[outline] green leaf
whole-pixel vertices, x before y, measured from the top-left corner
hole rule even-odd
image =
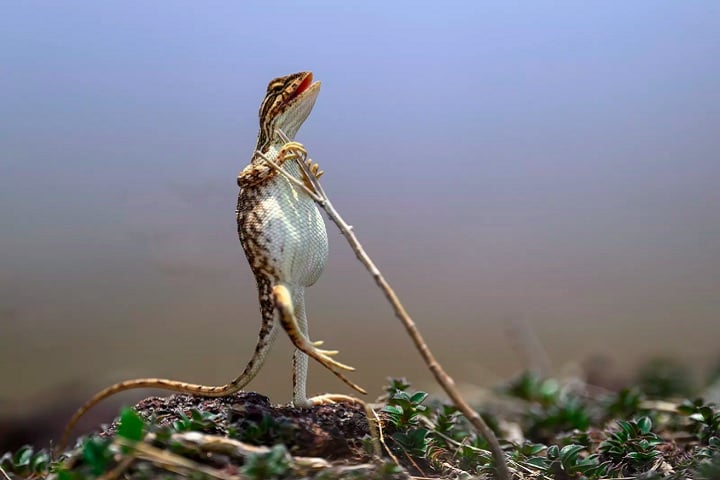
[[[143,439],[144,421],[132,408],[124,408],[121,413],[121,417],[117,432],[119,436],[132,441],[139,441]]]
[[[558,393],[560,389],[560,385],[558,381],[554,379],[547,379],[541,384],[540,389],[540,393],[543,397],[548,398],[552,398]]]
[[[525,462],[529,464],[542,469],[547,468],[547,459],[546,459],[542,457],[530,457],[525,460]]]
[[[97,476],[105,472],[111,456],[109,451],[110,439],[100,439],[91,437],[85,441],[83,448],[83,458],[87,464],[91,467],[91,471]]]
[[[629,422],[627,421],[619,420],[617,421],[618,425],[624,433],[626,437],[624,438],[632,437],[634,433],[634,426]]]
[[[539,454],[542,451],[546,449],[546,446],[542,444],[538,443],[534,444],[527,444],[522,447],[522,451],[525,455],[532,456]]]
[[[580,452],[586,448],[581,445],[567,445],[561,449],[559,454],[561,460],[563,464],[570,465],[574,465]]]
[[[33,449],[30,445],[26,445],[21,447],[16,454],[13,462],[16,467],[23,467],[28,465],[33,454]]]
[[[411,402],[416,404],[420,404],[427,398],[429,394],[428,393],[419,391],[412,395],[410,399]]]
[[[402,391],[398,391],[392,396],[392,400],[393,400],[401,402],[403,401],[408,402],[410,401],[410,395],[406,392]]]
[[[558,446],[557,445],[553,445],[549,447],[548,446],[547,454],[547,458],[553,460],[558,458],[559,457],[559,453],[560,451]]]
[[[642,434],[647,434],[651,431],[652,427],[652,423],[651,419],[647,416],[643,416],[637,420],[637,425],[639,429]]]
[[[697,412],[690,414],[689,417],[692,420],[698,422],[703,422],[704,420],[704,418],[702,414]]]
[[[390,418],[390,422],[397,427],[401,426],[401,424],[404,424],[403,420],[404,412],[403,408],[401,406],[393,405],[386,405],[383,409],[384,412],[387,413]]]
[[[44,451],[40,451],[31,459],[30,464],[31,471],[37,473],[43,473],[47,472],[47,469],[50,462],[50,457],[48,453]]]
[[[713,415],[713,411],[711,407],[707,406],[703,406],[698,409],[698,411],[703,417],[706,421],[710,421],[711,420]]]
[[[58,480],[77,480],[78,476],[75,473],[62,469],[57,472],[58,478]]]
[[[277,478],[285,475],[290,468],[289,456],[286,449],[281,443],[272,447],[271,452],[260,454],[252,454],[248,456],[243,467],[240,471],[251,478],[266,479]]]

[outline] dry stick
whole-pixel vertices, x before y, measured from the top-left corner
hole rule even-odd
[[[286,172],[279,166],[260,152],[256,153],[263,158],[291,181],[306,191],[327,214],[339,229],[350,245],[359,261],[365,266],[392,306],[396,316],[400,319],[422,357],[437,381],[456,406],[474,427],[487,441],[495,462],[498,475],[501,480],[510,480],[511,476],[504,455],[497,438],[478,413],[474,411],[464,399],[456,388],[454,380],[448,375],[437,361],[427,345],[415,324],[408,314],[395,293],[376,266],[365,252],[353,232],[351,226],[346,223],[334,208],[321,185],[306,163],[302,161],[298,163],[315,191],[310,190],[301,182]],[[289,138],[280,130],[276,131],[284,142],[288,142]],[[299,153],[296,158],[300,158]]]
[[[122,459],[113,469],[101,475],[97,480],[114,480],[124,473],[136,459],[132,454],[130,454]]]
[[[218,453],[229,456],[234,459],[239,458],[244,458],[254,455],[265,455],[273,450],[269,447],[252,445],[233,439],[216,435],[206,434],[194,431],[172,434],[170,438],[170,442],[176,442],[184,446],[191,446],[198,449],[203,452]],[[331,463],[324,459],[319,457],[306,457],[292,456],[294,465],[303,468],[316,470],[327,469],[331,467]],[[157,437],[153,433],[146,437],[146,442],[151,442]]]
[[[120,437],[115,439],[113,443],[122,446],[133,449],[133,456],[136,458],[149,461],[159,467],[172,472],[182,474],[186,474],[195,472],[203,474],[208,477],[220,480],[242,480],[248,477],[240,475],[230,475],[221,470],[209,467],[174,453],[151,445],[145,442],[140,442],[130,441]]]

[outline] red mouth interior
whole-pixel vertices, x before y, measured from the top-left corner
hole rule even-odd
[[[312,73],[309,73],[303,80],[297,88],[294,93],[292,97],[293,98],[297,97],[298,96],[308,89],[312,84],[313,77]]]

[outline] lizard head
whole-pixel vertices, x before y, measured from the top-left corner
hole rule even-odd
[[[280,128],[289,138],[293,138],[302,124],[311,112],[320,89],[320,82],[313,82],[313,76],[311,72],[299,72],[271,80],[268,85],[266,94],[259,111],[260,129],[258,145],[264,147],[275,135],[275,129]]]

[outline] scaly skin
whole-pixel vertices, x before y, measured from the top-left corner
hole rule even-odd
[[[297,349],[293,358],[293,405],[308,406],[317,399],[307,399],[306,386],[308,361],[307,355],[311,356],[356,390],[365,393],[362,389],[348,380],[337,369],[354,370],[330,358],[335,352],[316,348],[320,343],[311,343],[308,339],[304,297],[304,289],[316,282],[324,269],[328,253],[328,242],[325,224],[313,199],[280,174],[258,154],[237,178],[241,188],[238,199],[237,215],[239,236],[257,282],[262,316],[262,326],[255,353],[247,367],[247,371],[257,371],[271,347],[277,327],[274,317],[277,308],[283,326]],[[312,74],[307,71],[272,80],[260,110],[261,124],[256,149],[297,179],[303,178],[298,161],[305,161],[305,149],[296,142],[284,143],[275,133],[279,128],[292,140],[312,109],[320,87],[320,82],[312,83]]]
[[[241,375],[225,385],[208,386],[161,378],[142,378],[119,382],[99,392],[78,409],[68,423],[58,446],[59,452],[64,448],[77,421],[92,407],[109,396],[131,389],[153,388],[212,397],[231,395],[245,387],[258,373],[277,334],[276,309],[280,323],[297,349],[293,358],[293,405],[303,406],[350,398],[342,395],[328,395],[308,398],[306,394],[308,355],[314,358],[357,391],[365,393],[363,389],[348,380],[338,369],[355,370],[330,358],[337,351],[317,349],[322,342],[309,342],[304,299],[304,288],[314,284],[321,274],[327,261],[328,243],[325,224],[313,200],[279,173],[260,156],[254,153],[250,164],[238,176],[239,192],[237,210],[237,220],[239,237],[257,282],[262,318],[262,323],[254,354]],[[320,89],[320,82],[312,82],[311,72],[301,72],[271,80],[260,108],[260,129],[255,151],[261,152],[295,178],[302,179],[303,175],[296,161],[305,161],[305,149],[295,141],[284,144],[276,135],[276,129],[280,129],[292,139],[311,111]],[[316,166],[312,171],[320,174]]]

